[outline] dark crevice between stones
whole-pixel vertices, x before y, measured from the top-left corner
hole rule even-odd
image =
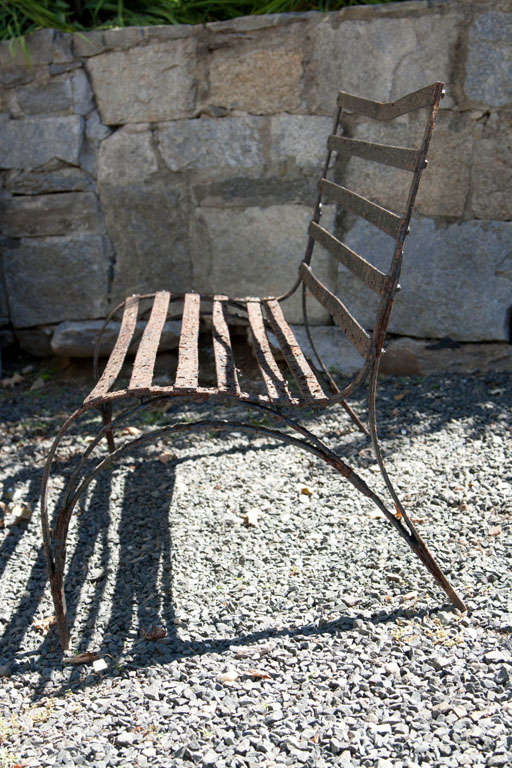
[[[506,316],[506,327],[505,331],[507,336],[507,340],[509,344],[512,344],[512,305],[507,309]]]

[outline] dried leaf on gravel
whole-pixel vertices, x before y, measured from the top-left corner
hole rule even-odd
[[[142,629],[142,633],[145,639],[149,641],[154,641],[165,638],[167,635],[167,630],[163,627],[156,627],[154,624],[149,631]]]
[[[237,671],[232,667],[228,667],[227,671],[220,674],[217,679],[219,682],[226,683],[233,683],[238,679],[239,675]]]
[[[10,506],[9,511],[11,515],[11,519],[9,523],[10,526],[15,526],[24,524],[28,522],[31,518],[33,513],[33,509],[27,504],[23,502],[16,502]]]
[[[176,454],[172,452],[162,452],[164,453],[160,454],[158,458],[161,463],[166,464],[176,459]]]
[[[409,390],[405,390],[405,391],[394,396],[394,398],[396,401],[400,401],[401,400],[408,394],[409,394]]]
[[[63,658],[62,663],[68,665],[76,665],[92,663],[100,658],[100,654],[93,652],[83,652],[85,653],[78,654],[72,657]]]
[[[94,672],[98,673],[102,673],[108,669],[108,666],[106,662],[103,658],[99,658],[93,661],[93,668]]]
[[[310,497],[313,495],[312,491],[307,487],[302,487],[300,491],[301,494],[305,496]]]
[[[272,677],[266,672],[261,670],[255,669],[248,669],[246,675],[249,676],[255,680],[260,680],[269,679]]]
[[[259,512],[256,510],[249,510],[244,516],[244,522],[247,527],[255,527],[258,525],[259,517]]]
[[[56,624],[56,619],[55,614],[47,617],[40,620],[36,620],[33,625],[34,628],[39,631],[43,634],[46,634],[51,627]]]
[[[43,388],[45,385],[45,381],[42,377],[38,377],[38,379],[37,377],[31,386],[30,385],[30,390],[32,391],[36,391]]]
[[[128,426],[123,429],[123,433],[131,436],[136,437],[140,436],[142,433],[142,431],[136,427],[132,426]]]
[[[12,388],[16,385],[24,381],[24,377],[18,373],[14,373],[13,376],[4,378],[0,380],[0,385],[4,388]]]

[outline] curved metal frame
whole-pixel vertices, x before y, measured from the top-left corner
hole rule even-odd
[[[108,432],[112,434],[125,424],[126,418],[159,400],[171,399],[173,395],[163,395],[148,399],[123,411],[111,422],[101,427],[96,436],[86,448],[77,467],[68,480],[61,505],[56,517],[53,531],[49,526],[47,500],[51,466],[59,443],[68,430],[85,412],[97,406],[84,406],[73,413],[58,432],[48,456],[43,477],[41,508],[44,544],[60,643],[63,649],[69,648],[69,636],[64,585],[64,576],[67,536],[71,517],[79,497],[84,493],[91,482],[101,471],[111,466],[128,451],[136,447],[179,432],[193,432],[205,429],[230,430],[261,434],[304,449],[324,461],[343,476],[354,488],[372,501],[422,561],[456,607],[465,611],[465,605],[452,588],[405,512],[389,480],[377,442],[378,462],[398,511],[394,514],[388,509],[382,500],[350,466],[318,437],[293,419],[265,405],[255,402],[243,403],[248,407],[263,411],[300,434],[300,438],[277,429],[221,419],[206,419],[193,422],[175,422],[150,431],[124,443],[118,449],[109,445],[109,452],[88,472],[81,474],[86,461]],[[375,409],[371,407],[372,443],[376,438]],[[371,403],[375,403],[376,376],[371,387],[372,394]]]

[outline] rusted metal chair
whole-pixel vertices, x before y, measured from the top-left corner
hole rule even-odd
[[[286,295],[261,298],[230,298],[223,295],[205,296],[194,293],[175,295],[164,289],[152,294],[130,296],[112,311],[103,328],[122,310],[122,318],[118,337],[101,376],[81,407],[70,416],[55,438],[44,472],[41,509],[44,544],[61,645],[67,649],[69,640],[63,582],[68,525],[78,499],[95,477],[135,446],[179,433],[207,429],[259,432],[305,449],[337,470],[355,489],[373,501],[423,563],[459,610],[466,608],[435,561],[398,498],[385,467],[376,427],[376,386],[386,330],[399,281],[405,241],[443,89],[443,83],[435,83],[391,103],[380,103],[340,92],[333,130],[327,141],[327,151],[304,258],[300,264],[296,282]],[[281,304],[300,288],[302,292],[305,324],[314,350],[307,315],[307,296],[312,296],[325,308],[365,360],[359,371],[341,391],[317,354],[320,368],[315,370],[307,360],[283,314]],[[339,402],[356,425],[369,436],[393,504],[391,510],[355,471],[319,438],[293,418],[293,409],[326,407]],[[125,442],[116,446],[117,436],[131,414],[155,401],[178,397],[197,400],[236,401],[248,408],[270,413],[287,431],[236,421],[229,422],[213,417],[190,423],[176,421],[131,439],[123,434]],[[409,171],[411,178],[405,214],[396,214],[327,179],[332,153],[344,153]],[[322,197],[326,197],[384,231],[395,240],[394,254],[385,274],[345,245],[320,224]],[[52,461],[62,437],[79,417],[91,409],[100,409],[104,425],[87,448],[68,482],[52,530],[48,522],[47,487]],[[381,298],[372,333],[368,333],[350,313],[342,301],[319,280],[312,267],[312,252],[317,242]],[[425,132],[419,148],[394,147],[339,136],[343,110],[379,121],[388,121],[426,107]],[[243,318],[249,325],[266,394],[244,391],[239,383],[230,337],[229,320],[233,317]],[[182,320],[174,385],[160,386],[153,383],[154,367],[165,319],[180,316]],[[217,380],[217,387],[199,386],[198,341],[201,315],[210,315]],[[369,419],[366,427],[345,401],[365,379],[369,379]],[[115,387],[140,320],[145,320],[126,389]],[[298,394],[294,394],[274,355],[267,332],[274,332],[289,372],[297,384]],[[88,458],[105,437],[109,452],[93,469],[83,473]],[[113,405],[129,404],[112,420]],[[150,310],[139,309],[149,300]]]

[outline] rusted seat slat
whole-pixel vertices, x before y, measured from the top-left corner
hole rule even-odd
[[[130,382],[129,389],[147,388],[151,386],[156,356],[163,328],[167,315],[171,294],[167,291],[158,291],[155,295],[150,317],[146,325],[140,341],[135,359]]]
[[[300,273],[306,285],[311,292],[332,316],[338,325],[364,358],[369,353],[371,343],[369,334],[362,327],[341,301],[316,278],[310,267],[303,262],[300,268]]]
[[[388,280],[388,276],[356,253],[325,229],[315,222],[311,222],[309,230],[309,233],[313,239],[330,252],[340,262],[349,269],[363,282],[370,288],[380,295],[386,295]]]
[[[198,346],[200,311],[200,294],[185,293],[181,332],[178,351],[178,362],[175,380],[175,389],[194,390],[198,384],[199,361],[198,354]]]
[[[218,388],[221,391],[231,392],[238,395],[240,391],[228,326],[226,316],[226,296],[214,296],[212,315],[212,322],[213,342]]]
[[[127,298],[124,307],[120,330],[115,343],[104,370],[96,385],[87,398],[85,402],[104,396],[108,391],[117,378],[121,370],[135,330],[137,321],[139,302],[139,297],[135,295]]]
[[[265,329],[261,305],[260,300],[252,300],[247,302],[247,309],[250,326],[254,341],[257,360],[270,400],[283,400],[290,402],[290,395],[287,384],[272,353]]]
[[[286,320],[279,303],[275,300],[263,303],[267,310],[267,314],[284,356],[301,392],[307,399],[325,402],[328,400],[314,373],[308,363],[298,343],[292,330]]]
[[[410,171],[415,171],[421,159],[421,152],[418,150],[407,148],[369,142],[361,140],[348,138],[343,136],[336,136],[329,136],[327,145],[329,150],[356,156],[390,166]]]
[[[337,100],[338,106],[349,111],[375,119],[385,121],[393,119],[409,112],[423,107],[432,106],[440,97],[443,87],[443,83],[434,83],[393,102],[379,102],[354,96],[343,91],[339,91]]]
[[[402,223],[402,218],[394,212],[390,211],[346,188],[342,186],[323,178],[320,183],[321,191],[326,193],[329,198],[341,204],[346,209],[362,217],[389,235],[395,238],[397,237]]]

